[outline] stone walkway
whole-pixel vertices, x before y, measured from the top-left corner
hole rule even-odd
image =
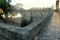
[[[44,27],[42,31],[41,33],[40,31],[40,35],[39,35],[34,39],[37,40],[60,40],[60,14],[56,12],[54,12],[54,13],[48,25],[49,26]]]

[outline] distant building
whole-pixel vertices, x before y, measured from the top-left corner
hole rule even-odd
[[[54,9],[54,5],[53,6],[52,4],[51,9]]]
[[[16,6],[22,8],[23,8],[23,4],[21,3],[17,3]]]

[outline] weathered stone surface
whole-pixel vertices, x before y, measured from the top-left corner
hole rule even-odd
[[[22,20],[25,19],[26,19],[29,23],[32,16],[32,20],[33,22],[40,18],[41,18],[47,15],[53,11],[50,7],[50,10],[49,8],[45,9],[47,8],[43,9],[35,10],[19,10],[15,9],[13,10],[9,13],[7,14],[10,15],[11,15],[11,17],[7,17],[6,20],[8,20],[7,25],[9,21],[10,25],[19,26],[21,26]],[[18,18],[14,17],[16,18],[12,17],[17,15],[18,14],[22,15],[20,16],[22,17],[16,17]],[[14,25],[15,24],[17,25]]]
[[[50,14],[44,17],[41,18],[43,19],[39,19],[29,25],[26,25],[28,26],[21,28],[23,27],[16,27],[2,23],[0,23],[0,35],[4,37],[2,38],[5,38],[7,40],[34,40],[34,38],[39,32],[46,24],[46,22],[47,24],[49,20],[52,15],[52,13],[50,13]]]
[[[60,40],[60,13],[54,12],[50,20],[46,26],[47,27],[44,27],[41,33],[37,36],[36,40],[38,39],[39,40]]]

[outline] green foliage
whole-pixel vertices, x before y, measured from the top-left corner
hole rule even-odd
[[[6,14],[9,9],[10,5],[10,4],[5,1],[7,0],[0,0],[0,8],[2,8],[3,9]]]
[[[0,0],[0,4],[1,3],[7,2],[4,0]]]

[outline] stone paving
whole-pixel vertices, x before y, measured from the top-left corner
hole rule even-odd
[[[40,32],[40,33],[36,38],[35,36],[35,40],[60,40],[60,14],[56,12],[55,11],[49,23],[48,22],[48,26],[46,25],[47,26],[43,28],[42,32]]]

